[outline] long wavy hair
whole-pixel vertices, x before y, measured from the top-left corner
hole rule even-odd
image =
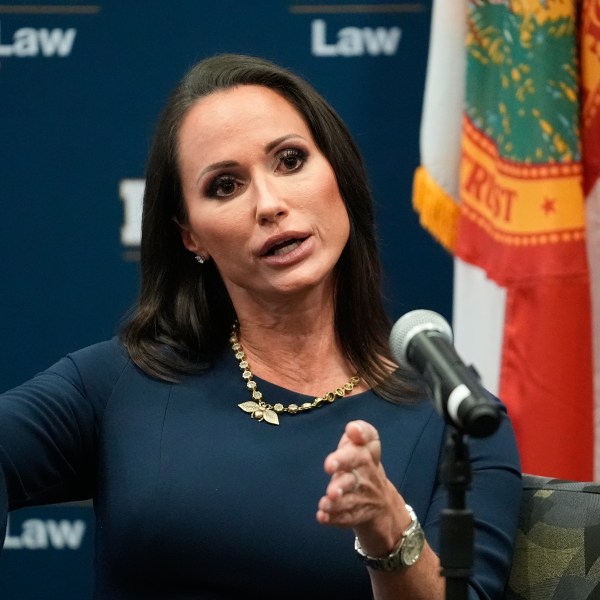
[[[375,388],[384,397],[398,401],[414,392],[414,383],[408,374],[389,375],[390,353],[388,343],[391,324],[384,308],[381,287],[382,272],[375,228],[374,208],[363,160],[345,124],[324,98],[299,76],[264,59],[241,55],[223,54],[206,59],[192,67],[173,91],[158,121],[147,165],[142,224],[141,259],[141,289],[137,304],[121,332],[122,339],[133,361],[150,376],[175,382],[181,374],[194,372],[207,367],[214,358],[224,351],[235,317],[235,311],[219,273],[212,260],[199,267],[191,253],[184,248],[177,223],[187,223],[178,164],[178,137],[183,118],[198,100],[216,91],[243,85],[261,85],[275,91],[290,102],[305,120],[317,145],[332,166],[350,221],[349,239],[336,266],[334,291],[335,329],[344,354],[366,383]]]

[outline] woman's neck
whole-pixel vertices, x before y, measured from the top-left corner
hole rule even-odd
[[[335,331],[333,307],[322,307],[313,310],[279,312],[273,311],[263,312],[257,317],[238,313],[239,321],[239,339],[253,374],[274,384],[302,393],[316,396],[343,385],[355,374],[353,369],[344,356]]]

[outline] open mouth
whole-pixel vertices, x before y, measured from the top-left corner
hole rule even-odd
[[[284,241],[273,246],[266,252],[265,256],[274,256],[285,255],[291,252],[295,249],[301,245],[301,244],[306,238],[300,239],[292,239]]]

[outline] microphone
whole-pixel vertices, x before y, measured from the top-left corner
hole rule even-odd
[[[486,437],[495,432],[500,424],[501,416],[500,408],[490,397],[480,382],[479,375],[472,366],[466,366],[457,353],[452,343],[453,339],[451,327],[443,317],[434,311],[421,309],[411,311],[402,316],[393,326],[390,336],[390,347],[392,355],[398,364],[411,367],[421,374],[431,393],[436,409],[445,420],[459,430],[474,437]]]

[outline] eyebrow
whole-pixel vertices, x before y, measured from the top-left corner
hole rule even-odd
[[[290,134],[286,134],[272,141],[265,145],[265,153],[269,153],[271,151],[281,143],[289,139],[295,138],[304,139],[301,135],[293,133]]]
[[[213,163],[204,168],[199,174],[196,181],[199,181],[207,172],[239,166],[239,162],[227,160]],[[266,144],[264,148],[266,155],[280,144],[288,139],[297,138],[304,140],[304,139],[300,134],[291,133],[282,136]]]
[[[221,169],[234,167],[240,165],[235,161],[222,161],[213,163],[204,168],[199,174],[196,181],[200,180],[206,173],[217,170]]]

